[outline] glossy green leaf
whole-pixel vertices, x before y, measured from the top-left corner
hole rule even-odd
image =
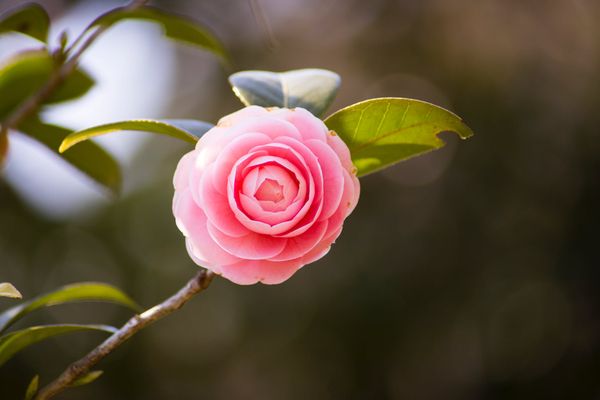
[[[27,388],[24,400],[32,400],[37,393],[38,392],[39,384],[39,375],[35,375],[34,377],[29,384]]]
[[[47,41],[48,32],[50,20],[44,8],[37,4],[33,3],[28,3],[9,10],[0,17],[0,33],[11,32],[18,32],[29,36],[43,42]]]
[[[157,120],[141,119],[116,122],[97,126],[73,133],[66,137],[60,146],[59,151],[62,153],[76,144],[94,137],[117,131],[139,131],[155,133],[169,136],[192,143],[196,143],[203,134],[210,129],[214,125],[201,121],[185,119],[163,120]]]
[[[7,334],[0,337],[0,367],[18,352],[29,346],[54,336],[80,331],[101,331],[113,334],[117,329],[113,327],[105,325],[91,325],[69,324],[63,324],[61,325],[47,325],[30,327]]]
[[[120,190],[121,182],[121,174],[119,165],[113,157],[100,146],[92,142],[86,142],[69,152],[61,155],[58,150],[61,143],[68,135],[72,134],[71,130],[61,127],[44,123],[33,119],[28,119],[20,124],[18,128],[20,131],[30,136],[43,144],[53,151],[60,157],[85,174],[96,182],[116,193]]]
[[[339,76],[334,72],[322,69],[302,69],[279,73],[264,71],[244,71],[233,74],[229,77],[229,81],[235,93],[245,105],[256,105],[266,107],[283,107],[288,108],[301,107],[306,109],[316,116],[321,116],[331,104],[337,93],[341,80]]]
[[[437,136],[440,132],[451,131],[456,133],[463,139],[473,136],[473,132],[460,118],[451,112],[429,103],[417,100],[401,98],[378,98],[360,102],[337,111],[325,120],[326,125],[338,134],[349,147],[353,162],[358,169],[358,176],[374,172],[403,160],[443,147],[446,143]]]
[[[97,370],[89,372],[88,373],[76,380],[71,384],[68,386],[73,387],[74,387],[86,385],[93,382],[99,378],[103,373],[103,371],[101,370]]]
[[[0,333],[4,331],[11,325],[28,314],[40,308],[66,303],[89,301],[106,302],[120,304],[128,307],[136,311],[140,310],[139,306],[125,294],[114,286],[102,283],[88,282],[90,283],[78,283],[64,286],[54,291],[24,302],[5,311],[0,314]]]
[[[22,297],[21,293],[10,283],[6,282],[2,283],[0,283],[0,297],[4,297],[16,299],[21,299]]]
[[[4,119],[22,103],[42,88],[49,79],[56,67],[55,63],[51,56],[43,50],[21,52],[10,59],[0,67],[0,119]],[[80,69],[76,69],[63,83],[45,103],[54,103],[73,99],[82,96],[93,86],[94,81]]]
[[[180,42],[200,47],[217,55],[226,61],[227,57],[226,51],[222,45],[214,36],[198,23],[186,17],[168,13],[157,8],[147,6],[133,9],[125,7],[114,9],[96,19],[90,26],[89,29],[99,26],[109,26],[127,19],[137,19],[149,21],[161,25],[167,37]]]

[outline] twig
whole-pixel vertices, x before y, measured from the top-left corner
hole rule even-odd
[[[93,43],[99,36],[107,30],[110,26],[103,25],[99,27],[89,35],[86,41],[51,75],[49,79],[42,88],[31,96],[24,102],[11,114],[7,118],[2,124],[0,131],[0,137],[6,136],[9,130],[15,128],[24,120],[36,112],[41,106],[54,92],[75,70],[82,55]],[[149,0],[134,0],[126,7],[130,9],[134,9],[144,5]],[[75,41],[71,47],[64,53],[69,54],[74,50],[75,45],[80,42],[83,36],[87,33],[87,28]]]
[[[209,286],[214,276],[212,272],[202,269],[181,289],[175,294],[159,304],[132,318],[120,329],[84,357],[73,363],[55,380],[40,390],[34,400],[47,400],[58,394],[66,389],[75,381],[86,373],[96,364],[105,357],[139,331],[156,321],[170,314],[179,309],[193,297],[205,289]]]
[[[208,287],[214,276],[212,272],[205,270],[201,270],[178,292],[161,303],[132,318],[120,329],[84,357],[73,363],[56,379],[40,390],[34,400],[47,400],[62,392],[87,372],[97,363],[139,331],[156,321],[170,314],[179,309],[193,297]],[[110,26],[100,26],[91,33],[79,48],[75,51],[75,47],[80,43],[87,30],[81,34],[64,54],[71,54],[50,77],[44,86],[19,106],[2,124],[0,131],[0,151],[5,151],[7,144],[6,139],[9,129],[16,127],[25,119],[34,114],[75,69],[81,56],[101,34],[107,30]],[[133,0],[126,8],[134,9],[145,4],[149,0]]]
[[[99,36],[108,28],[101,26],[92,33],[86,41],[70,59],[66,62],[54,73],[40,90],[30,97],[6,119],[2,125],[2,131],[0,135],[6,135],[9,129],[15,128],[24,120],[36,112],[39,108],[70,75],[74,71],[77,66],[79,59],[83,53],[95,40]]]

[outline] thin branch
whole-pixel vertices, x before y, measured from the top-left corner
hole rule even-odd
[[[135,334],[147,326],[179,309],[193,297],[208,287],[214,276],[212,272],[202,269],[181,289],[175,294],[159,304],[132,318],[120,329],[84,357],[73,363],[55,380],[40,390],[34,400],[46,400],[51,398],[68,388],[74,382],[90,370],[96,364]]]
[[[82,55],[93,43],[99,36],[107,30],[110,26],[99,26],[87,39],[68,60],[61,65],[50,77],[43,87],[24,102],[3,122],[0,131],[0,137],[7,135],[9,130],[15,128],[24,120],[36,112],[41,106],[60,86],[75,70]],[[134,0],[126,7],[133,9],[143,6],[149,0]],[[75,41],[71,47],[66,52],[68,55],[73,49],[74,45],[80,42],[83,36],[87,33],[87,28]]]
[[[132,318],[120,329],[84,357],[73,363],[56,379],[40,390],[36,396],[35,400],[47,400],[67,389],[71,384],[86,373],[97,363],[139,331],[179,309],[193,297],[208,287],[214,276],[212,272],[205,270],[201,270],[178,292],[161,303]],[[18,107],[2,124],[0,131],[0,150],[5,151],[7,146],[6,137],[9,129],[17,127],[24,120],[36,112],[43,104],[76,68],[81,56],[101,34],[107,30],[110,26],[100,26],[88,36],[85,41],[51,76],[44,86]],[[133,0],[127,8],[134,9],[145,4],[148,0]],[[67,51],[68,55],[87,33],[87,29],[82,34]]]
[[[93,32],[86,41],[70,59],[66,62],[54,73],[40,90],[30,97],[13,113],[8,117],[2,125],[2,134],[6,134],[9,129],[15,128],[24,120],[36,112],[39,108],[71,74],[77,66],[79,59],[83,53],[107,28],[103,26]]]

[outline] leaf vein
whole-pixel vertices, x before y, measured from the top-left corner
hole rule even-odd
[[[399,133],[405,130],[427,125],[431,125],[436,126],[430,122],[420,122],[415,124],[406,126],[393,131],[389,132],[377,137],[373,137],[373,138],[360,144],[352,149],[353,153],[362,150],[366,147],[381,140],[385,138]],[[434,137],[438,132],[434,132]]]
[[[379,124],[375,134],[375,136],[378,136],[380,132],[384,122],[385,118],[386,118],[390,108],[391,104],[392,103],[388,102],[385,110]]]

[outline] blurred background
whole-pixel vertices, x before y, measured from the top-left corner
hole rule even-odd
[[[221,279],[177,313],[139,334],[98,366],[106,372],[95,384],[67,391],[62,399],[600,399],[600,263],[597,226],[600,222],[600,53],[600,3],[594,0],[519,1],[515,0],[240,0],[152,1],[152,5],[202,21],[224,42],[234,61],[234,70],[262,69],[279,71],[307,67],[331,68],[342,76],[343,84],[331,111],[365,98],[387,96],[411,97],[433,102],[459,113],[477,134],[461,144],[451,133],[446,148],[362,179],[361,201],[329,255],[280,285],[240,287]],[[14,282],[27,299],[66,283],[90,280],[116,284],[147,308],[171,294],[196,272],[171,214],[172,174],[179,158],[190,148],[182,142],[145,134],[110,135],[101,141],[120,161],[125,179],[123,195],[114,199],[48,152],[16,133],[11,135],[11,152],[0,183],[0,281]],[[50,109],[45,118],[75,129],[126,118],[185,117],[212,121],[241,107],[227,84],[227,73],[210,54],[166,40],[156,26],[142,22],[123,22],[97,41],[82,62],[99,84],[82,99]],[[44,384],[102,340],[103,334],[72,334],[28,348],[0,369],[1,398],[20,399],[31,377],[38,372]],[[80,304],[41,310],[19,324],[70,322],[123,324],[129,312],[113,305]],[[123,2],[42,0],[54,20],[54,37],[64,28],[74,36],[95,16]],[[19,36],[0,38],[0,54],[3,58],[33,43]],[[20,2],[0,0],[1,10]],[[0,310],[14,303],[0,299]]]

